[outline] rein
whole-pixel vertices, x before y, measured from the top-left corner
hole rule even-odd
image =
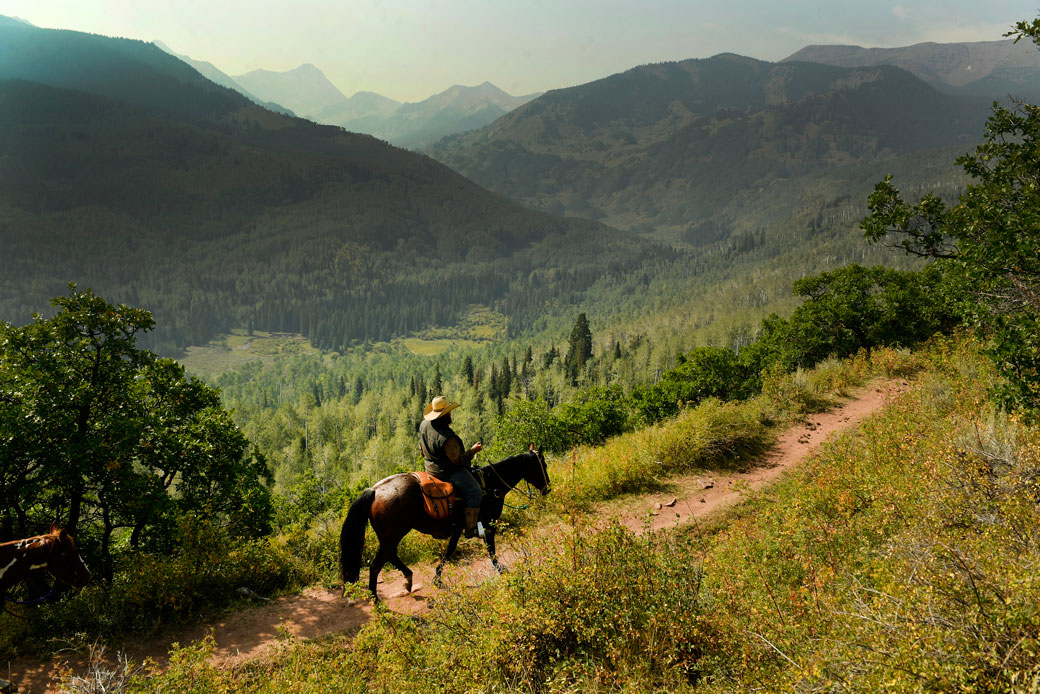
[[[8,614],[24,621],[28,621],[27,617],[17,614],[7,607],[6,602],[18,605],[34,605],[42,603],[52,597],[54,593],[54,588],[52,587],[47,594],[38,599],[30,600],[17,600],[11,597],[4,591],[0,605],[3,605],[3,611]]]
[[[33,605],[41,603],[52,597],[54,593],[54,588],[52,587],[47,594],[39,598],[31,600],[17,600],[4,593],[3,597],[4,601],[20,605]]]

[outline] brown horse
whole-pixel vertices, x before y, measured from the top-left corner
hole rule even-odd
[[[386,478],[364,490],[351,506],[342,527],[340,538],[341,575],[346,584],[359,580],[366,527],[370,521],[380,544],[370,567],[369,589],[377,600],[377,577],[387,561],[404,573],[406,590],[411,592],[412,572],[398,557],[397,550],[401,539],[413,529],[435,537],[449,538],[447,548],[436,570],[436,581],[440,578],[442,568],[456,549],[462,530],[449,520],[434,520],[425,512],[422,492],[417,480],[407,472]],[[502,514],[505,495],[522,481],[528,482],[544,495],[549,492],[549,479],[544,456],[532,446],[529,451],[487,466],[473,468],[484,490],[479,517],[480,523],[486,528],[484,538],[488,552],[497,571],[503,570],[497,558],[495,548],[495,523]]]
[[[64,530],[52,524],[49,533],[21,540],[0,544],[0,604],[6,596],[7,591],[28,576],[29,572],[36,569],[45,569],[55,578],[74,587],[82,587],[89,582],[91,575],[71,536]]]

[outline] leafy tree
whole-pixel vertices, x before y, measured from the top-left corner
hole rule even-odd
[[[531,400],[517,400],[498,420],[491,457],[513,455],[533,444],[545,451],[556,452],[562,451],[572,444],[558,419],[543,399],[537,398]]]
[[[111,305],[88,290],[80,293],[72,284],[70,294],[52,301],[58,310],[53,318],[36,317],[23,328],[0,323],[0,515],[5,535],[26,535],[57,520],[101,555],[103,574],[111,579],[115,542],[125,539],[129,547],[168,547],[174,536],[179,515],[207,514],[224,520],[236,534],[255,536],[267,531],[271,508],[266,486],[267,467],[220,405],[218,392],[195,379],[187,379],[181,366],[135,347],[137,334],[153,326],[151,315],[142,309]]]
[[[931,266],[921,271],[899,271],[879,266],[870,268],[852,264],[835,270],[801,278],[794,283],[794,292],[806,299],[787,320],[772,316],[764,321],[762,333],[757,343],[742,352],[742,362],[756,372],[776,362],[785,370],[811,366],[830,356],[846,357],[861,349],[882,345],[893,346],[912,346],[938,332],[950,329],[954,323],[951,292],[940,269]]]
[[[556,417],[561,427],[569,435],[565,443],[567,447],[579,444],[598,445],[610,437],[621,433],[629,429],[628,400],[620,387],[620,385],[598,386],[582,390],[575,399],[556,408]]]
[[[581,312],[578,316],[568,339],[568,351],[564,362],[566,373],[571,380],[576,383],[579,375],[587,362],[591,359],[593,351],[591,330],[585,313]]]
[[[679,364],[673,369],[663,374],[661,380],[652,386],[634,389],[631,397],[633,404],[646,423],[652,423],[676,414],[682,406],[695,404],[708,397],[731,399],[746,396],[745,373],[738,361],[737,355],[729,348],[701,347],[679,357]]]
[[[997,395],[1007,407],[1036,413],[1040,408],[1040,280],[1040,106],[1016,100],[1011,109],[995,103],[985,129],[985,141],[973,153],[957,158],[957,162],[974,180],[952,206],[931,193],[914,204],[905,203],[889,176],[877,185],[869,200],[870,215],[861,224],[867,239],[880,243],[895,238],[895,245],[910,254],[941,259],[973,299],[968,308],[968,319],[990,337],[988,352],[1007,381]],[[1040,19],[1019,22],[1010,34],[1017,41],[1027,37],[1040,45]]]

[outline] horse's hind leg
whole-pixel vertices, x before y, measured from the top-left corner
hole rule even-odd
[[[370,576],[369,587],[372,594],[377,602],[379,598],[377,591],[377,587],[378,575],[389,558],[389,554],[385,548],[380,544],[376,554],[372,561],[370,569]],[[396,555],[396,546],[393,551],[393,554]]]

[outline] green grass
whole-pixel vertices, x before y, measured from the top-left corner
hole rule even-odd
[[[480,305],[471,305],[455,326],[435,326],[419,332],[415,337],[428,341],[453,340],[477,343],[500,339],[504,337],[508,321],[506,316],[488,307]]]
[[[856,586],[890,587],[911,573],[893,548],[919,548],[920,527],[939,534],[964,510],[978,508],[978,498],[953,503],[941,481],[961,478],[943,465],[957,463],[958,431],[966,431],[983,405],[987,378],[977,355],[939,345],[926,357],[932,367],[910,394],[859,429],[832,443],[767,492],[755,495],[727,514],[671,534],[636,535],[616,526],[603,527],[572,513],[551,532],[514,536],[519,555],[539,558],[515,563],[505,578],[439,594],[429,615],[417,619],[380,610],[355,639],[337,636],[289,645],[274,661],[223,672],[204,664],[205,645],[185,649],[169,673],[138,681],[139,691],[195,691],[184,679],[217,691],[270,692],[300,689],[311,692],[408,690],[423,687],[431,691],[744,691],[833,691],[832,677],[864,677],[860,691],[884,690],[887,676],[908,691],[918,680],[897,678],[902,661],[866,672],[860,638],[877,638],[855,628]],[[646,458],[672,471],[731,464],[762,444],[762,436],[869,378],[909,374],[923,367],[927,359],[896,350],[880,350],[842,362],[829,362],[812,371],[775,379],[763,397],[743,405],[709,402],[659,426],[572,453],[569,461],[552,460],[555,494],[578,503],[637,490]],[[1011,638],[1002,632],[996,653],[1013,664],[1024,663],[1034,647],[1024,641],[1016,657]],[[1026,608],[1033,596],[1028,587],[1015,598],[1018,635],[1037,625]],[[1019,504],[1015,531],[1026,529],[1037,504]],[[935,677],[931,691],[946,691],[964,681]],[[921,627],[892,649],[910,655]],[[986,645],[975,642],[953,658],[962,664]],[[1003,591],[1015,569],[993,581]],[[1010,545],[1007,532],[990,555]],[[959,591],[957,609],[971,596]],[[572,466],[576,474],[560,473],[561,466]]]
[[[464,348],[479,347],[481,343],[473,340],[457,339],[435,339],[407,338],[400,341],[406,348],[414,354],[421,356],[435,356],[443,353],[453,348]]]
[[[251,335],[243,329],[237,329],[226,335],[203,346],[191,346],[186,351],[186,355],[178,360],[189,373],[207,379],[213,379],[226,372],[231,371],[250,361],[260,360],[268,363],[281,356],[318,353],[302,335],[285,333],[272,333],[256,331]]]

